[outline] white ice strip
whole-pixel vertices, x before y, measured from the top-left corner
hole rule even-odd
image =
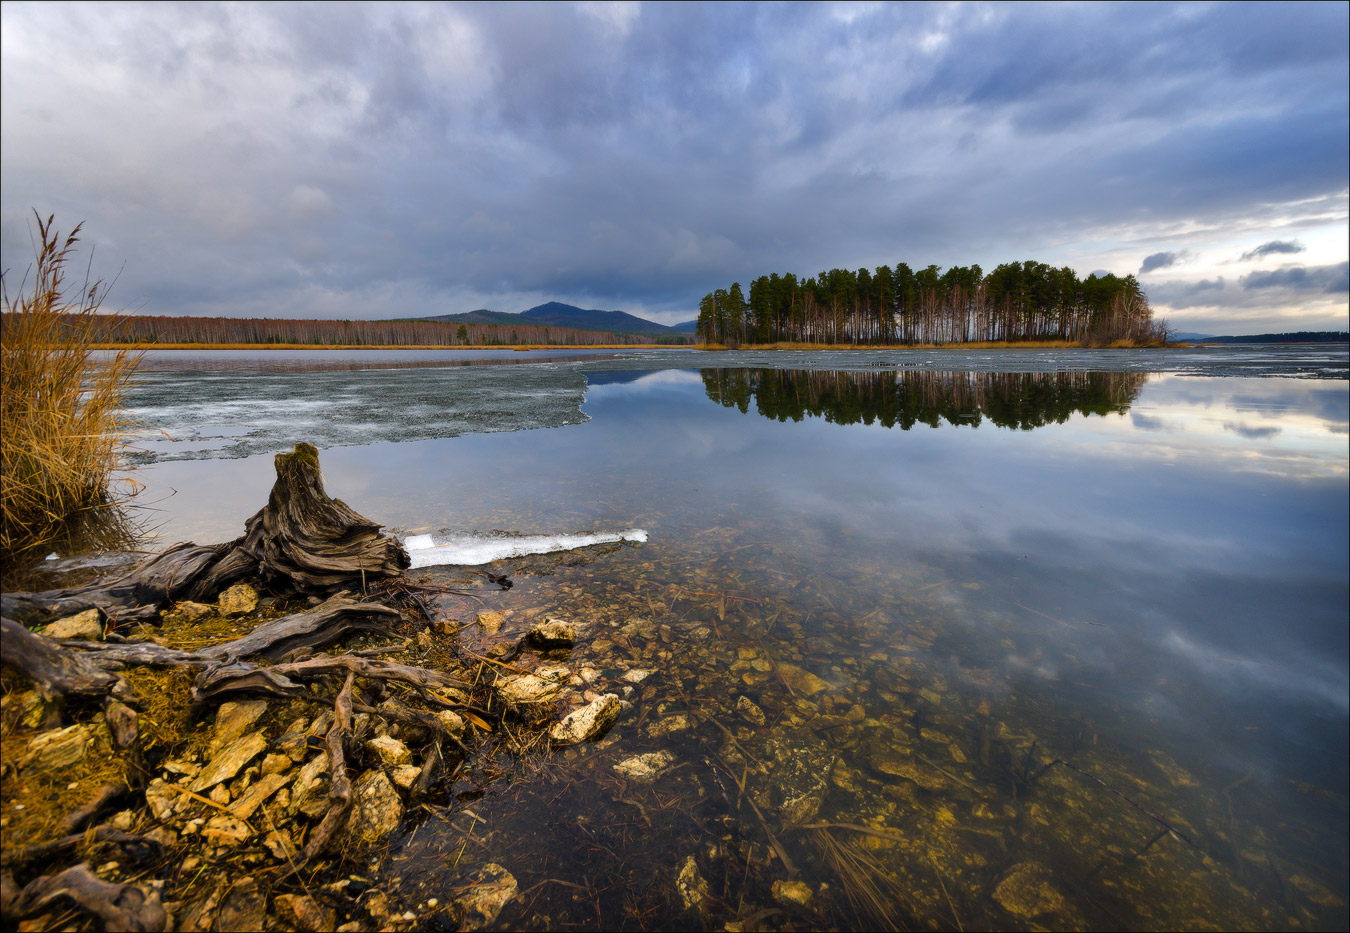
[[[450,535],[443,536],[419,535],[408,536],[403,543],[411,560],[410,569],[442,565],[480,565],[503,559],[575,549],[595,545],[626,541],[644,543],[648,540],[648,533],[644,529],[635,528],[624,531],[566,535],[504,536]]]

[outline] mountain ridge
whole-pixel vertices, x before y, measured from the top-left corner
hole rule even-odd
[[[550,301],[518,313],[504,312],[481,309],[468,312],[421,317],[414,320],[508,326],[514,324],[538,324],[592,331],[642,335],[670,339],[688,339],[693,328],[683,329],[684,325],[670,327],[618,310],[585,309],[557,301]]]

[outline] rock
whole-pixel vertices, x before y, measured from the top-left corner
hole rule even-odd
[[[790,908],[804,908],[809,907],[813,898],[813,892],[808,885],[800,881],[788,881],[778,880],[772,884],[772,896],[780,905]]]
[[[194,623],[212,614],[215,610],[212,606],[197,602],[189,601],[181,601],[168,610],[162,613],[163,621],[168,624],[189,624]]]
[[[239,739],[267,709],[267,700],[258,700],[225,702],[221,704],[217,713],[214,729],[207,751],[207,757],[213,757],[222,749]]]
[[[212,759],[210,763],[189,786],[193,792],[199,793],[233,777],[256,756],[265,750],[267,742],[261,733],[255,732],[236,740]]]
[[[438,710],[435,715],[449,734],[456,736],[462,736],[467,728],[466,724],[462,717],[457,713],[451,710]]]
[[[358,778],[354,790],[354,804],[349,825],[349,834],[357,840],[376,844],[396,828],[403,815],[403,805],[398,793],[382,771],[370,771]]]
[[[662,718],[650,726],[647,731],[650,736],[657,737],[679,732],[687,731],[691,725],[688,715],[684,713],[678,713]]]
[[[763,710],[746,696],[742,695],[737,699],[736,707],[737,712],[747,720],[753,724],[761,727],[765,725],[767,721]]]
[[[663,750],[637,755],[623,760],[613,766],[615,770],[627,777],[637,781],[645,783],[653,780],[674,762],[674,755],[667,751]]]
[[[700,873],[694,856],[690,855],[685,860],[676,878],[676,890],[686,910],[699,908],[705,898],[709,897],[710,889],[708,883]]]
[[[571,712],[559,722],[552,726],[549,733],[550,739],[555,745],[567,745],[596,740],[604,735],[613,725],[617,719],[621,709],[621,701],[616,694],[606,694],[597,698],[585,706]]]
[[[84,760],[92,738],[89,727],[82,725],[73,725],[64,729],[42,733],[29,741],[26,754],[21,767],[35,771],[53,771],[68,768]]]
[[[298,851],[295,846],[289,833],[282,828],[271,832],[264,838],[264,845],[275,858],[281,861],[292,862],[296,860]]]
[[[58,639],[100,640],[103,627],[100,609],[94,608],[81,613],[58,620],[44,627],[40,632],[49,638]]]
[[[391,775],[395,784],[402,789],[406,790],[412,787],[420,777],[421,769],[415,765],[409,764],[405,764],[392,769]]]
[[[114,828],[124,832],[128,832],[132,830],[136,824],[136,814],[130,810],[121,810],[114,815],[109,822]]]
[[[291,781],[293,775],[274,773],[263,776],[257,783],[250,786],[248,790],[229,808],[231,813],[239,819],[248,819],[266,800]]]
[[[1027,920],[1062,909],[1064,905],[1063,897],[1053,885],[1054,877],[1048,868],[1038,862],[1025,862],[1014,866],[997,885],[994,892],[994,898],[1008,913],[1020,919]]]
[[[811,696],[828,689],[830,684],[812,673],[789,663],[780,662],[776,665],[779,674],[795,693]]]
[[[242,820],[222,815],[211,818],[206,824],[202,832],[203,837],[211,846],[232,846],[240,844],[252,836],[252,831]]]
[[[412,759],[411,753],[405,744],[399,740],[387,735],[383,735],[366,742],[366,748],[375,753],[384,765],[391,767],[408,764]]]
[[[291,792],[292,798],[291,811],[296,812],[300,810],[306,799],[319,794],[321,789],[326,796],[326,782],[322,777],[330,772],[327,753],[319,753],[301,768],[294,782]]]
[[[264,776],[281,773],[289,769],[293,763],[290,757],[284,754],[269,753],[264,758],[260,767],[260,772]]]
[[[228,788],[225,783],[221,783],[212,788],[207,797],[215,803],[222,805],[228,804],[231,796]]]
[[[476,620],[477,624],[488,634],[496,634],[500,629],[504,621],[504,614],[500,612],[484,612],[477,615]]]
[[[639,669],[635,668],[629,670],[622,675],[620,679],[633,684],[640,684],[656,671],[645,669]]]
[[[47,713],[47,704],[39,692],[35,690],[29,690],[19,694],[12,693],[5,696],[0,702],[0,706],[7,711],[16,703],[19,710],[19,724],[30,729],[38,729]]]
[[[225,616],[241,615],[252,612],[257,606],[259,597],[253,587],[246,583],[239,583],[230,587],[220,594],[217,601],[220,613]]]
[[[167,822],[174,816],[174,805],[181,796],[177,791],[172,790],[164,780],[157,778],[149,783],[145,794],[147,805],[155,819],[160,822]]]
[[[906,779],[929,791],[940,791],[949,787],[950,781],[939,771],[907,755],[887,750],[883,750],[870,755],[867,761],[871,767],[882,773]]]
[[[424,629],[416,635],[416,642],[418,646],[424,650],[429,650],[433,648],[435,643],[428,629]]]
[[[311,897],[305,895],[286,894],[275,897],[274,903],[282,917],[297,929],[311,933],[334,933],[336,926],[336,914],[334,910],[321,908]]]
[[[504,905],[516,895],[518,888],[517,880],[501,865],[489,862],[482,868],[482,880],[456,898],[453,903],[463,911],[463,920],[459,929],[466,931],[477,930],[494,924]]]
[[[533,645],[540,648],[551,649],[570,648],[576,640],[577,629],[574,624],[555,618],[551,618],[542,623],[537,623],[527,634],[528,641]]]
[[[259,892],[256,881],[250,876],[246,876],[233,883],[224,897],[214,930],[260,930],[264,928],[266,897]]]
[[[498,682],[498,690],[510,710],[519,714],[537,716],[545,713],[560,694],[570,676],[570,671],[565,667],[554,665],[545,665],[538,668],[532,673],[511,678]]]
[[[798,736],[791,740],[773,736],[765,742],[763,755],[770,766],[771,783],[754,794],[757,803],[766,809],[771,809],[780,815],[786,823],[803,823],[813,818],[820,809],[829,786],[829,778],[838,755],[832,748],[822,741]]]
[[[155,827],[144,834],[145,838],[157,844],[162,848],[166,850],[170,850],[178,844],[179,838],[178,833],[166,827]]]

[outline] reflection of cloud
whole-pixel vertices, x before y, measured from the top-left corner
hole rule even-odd
[[[1174,654],[1188,659],[1210,677],[1243,678],[1274,689],[1282,693],[1310,695],[1345,711],[1348,705],[1344,672],[1324,661],[1307,658],[1298,663],[1291,661],[1282,664],[1270,658],[1235,657],[1231,652],[1197,642],[1176,631],[1171,631],[1163,638]]]
[[[1227,430],[1249,439],[1263,439],[1272,437],[1281,433],[1282,428],[1273,426],[1250,426],[1234,422],[1224,422],[1223,427]]]
[[[1165,429],[1165,424],[1163,419],[1157,417],[1144,414],[1136,411],[1131,411],[1131,420],[1135,428],[1147,431],[1160,431]]]
[[[1265,243],[1242,255],[1242,260],[1249,260],[1272,254],[1283,253],[1296,253],[1305,251],[1306,247],[1298,241],[1280,241],[1276,240]]]

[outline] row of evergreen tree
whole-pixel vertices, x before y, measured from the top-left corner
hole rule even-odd
[[[1091,275],[1081,280],[1073,269],[1029,261],[1002,264],[987,274],[977,265],[942,270],[934,264],[916,272],[906,264],[853,271],[838,268],[807,278],[774,273],[751,281],[748,298],[739,282],[707,294],[699,304],[697,332],[702,341],[730,346],[779,342],[879,345],[987,341],[1013,342],[1055,340],[1098,345],[1125,339],[1139,343],[1164,342],[1168,336],[1165,322],[1154,322],[1147,298],[1134,276]]]

